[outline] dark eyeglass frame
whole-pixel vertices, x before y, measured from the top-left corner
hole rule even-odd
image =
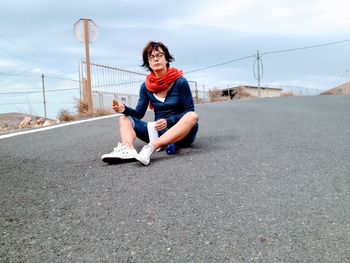
[[[156,57],[158,59],[162,58],[165,54],[163,52],[159,52],[154,55],[152,55],[148,56],[148,60],[151,61],[153,61]]]

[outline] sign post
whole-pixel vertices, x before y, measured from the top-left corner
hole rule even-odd
[[[98,37],[99,33],[99,30],[95,23],[90,19],[85,18],[77,21],[74,25],[74,34],[79,41],[84,43],[85,45],[86,68],[86,97],[84,97],[84,100],[86,100],[88,107],[88,113],[92,115],[93,109],[91,83],[90,60],[89,43],[93,43]]]

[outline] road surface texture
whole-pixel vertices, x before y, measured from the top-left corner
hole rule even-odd
[[[179,150],[174,156],[168,156],[164,150],[155,154],[149,166],[134,162],[118,165],[108,165],[100,161],[100,155],[111,151],[118,142],[118,116],[0,140],[0,227],[1,233],[0,262],[315,262],[350,263],[350,96],[320,96],[315,97],[290,97],[217,103],[198,105],[200,130],[193,148]],[[135,146],[139,151],[144,144],[138,140]]]

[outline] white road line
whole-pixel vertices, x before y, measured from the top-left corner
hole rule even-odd
[[[34,128],[36,129],[22,131],[10,133],[8,134],[0,135],[0,140],[3,139],[16,136],[22,135],[26,134],[39,132],[49,130],[63,127],[92,121],[103,119],[110,118],[122,115],[123,114],[114,114],[112,115],[111,115],[99,117],[83,120],[68,122],[40,128]]]

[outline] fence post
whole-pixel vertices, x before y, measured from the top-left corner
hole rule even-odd
[[[82,77],[80,69],[81,65],[81,63],[82,62],[78,61],[78,66],[79,82],[79,86],[80,96],[80,100],[82,100]]]
[[[196,99],[196,103],[199,104],[199,97],[198,92],[197,83],[198,82],[194,81],[195,85],[195,89]]]
[[[82,78],[82,92],[83,100],[86,104],[87,102],[87,82],[85,78]]]
[[[47,118],[46,103],[45,88],[44,74],[42,72],[42,85],[43,97],[44,113],[45,118]]]

